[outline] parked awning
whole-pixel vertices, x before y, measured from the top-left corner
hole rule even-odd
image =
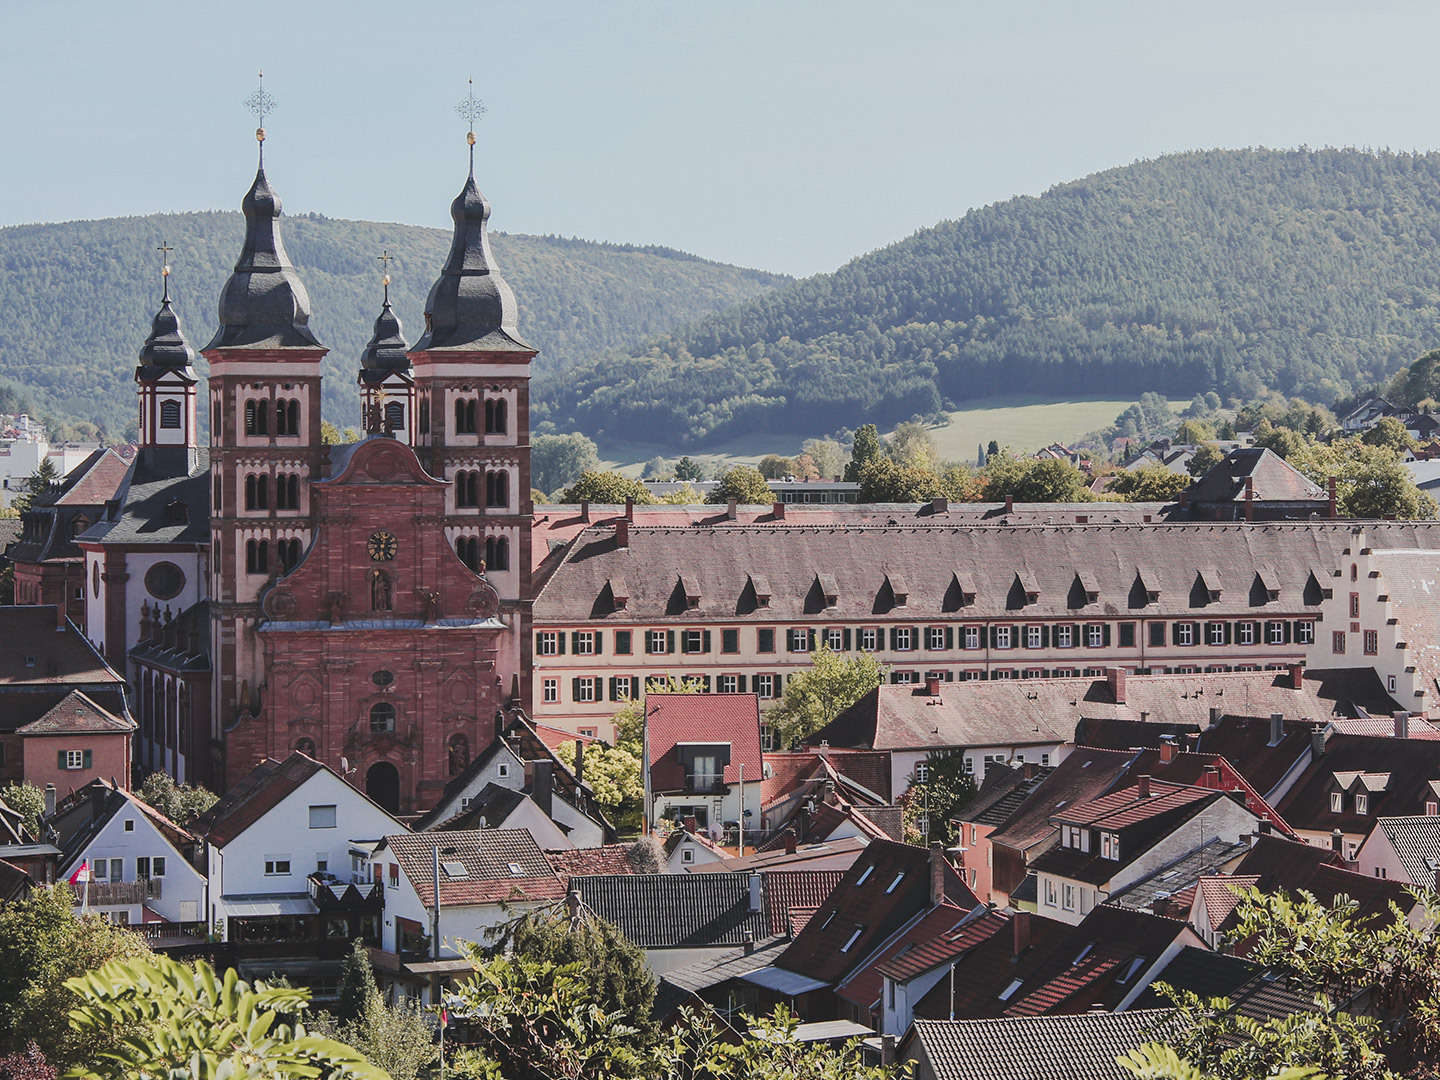
[[[742,975],[741,979],[783,995],[794,996],[826,987],[830,983],[809,977],[771,965]]]
[[[220,901],[229,917],[258,917],[314,915],[319,910],[307,895],[295,896],[221,897]]]

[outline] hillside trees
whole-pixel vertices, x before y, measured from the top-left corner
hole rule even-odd
[[[193,821],[212,807],[219,797],[202,786],[176,783],[168,774],[159,771],[148,774],[137,793],[143,801],[180,826],[188,828]]]
[[[1175,473],[1161,464],[1119,471],[1110,477],[1104,498],[1119,498],[1126,501],[1141,502],[1169,502],[1175,500],[1194,480],[1188,473]]]
[[[532,484],[544,492],[555,492],[576,481],[582,474],[600,470],[600,461],[595,443],[581,433],[534,435],[531,441]]]

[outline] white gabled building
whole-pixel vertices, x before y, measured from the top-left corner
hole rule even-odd
[[[205,866],[209,875],[208,922],[221,924],[227,941],[239,930],[287,930],[286,921],[318,914],[314,893],[320,887],[354,884],[364,892],[373,888],[366,861],[381,837],[404,830],[404,826],[327,766],[296,751],[282,762],[265,761],[229,790],[194,827],[205,842]]]

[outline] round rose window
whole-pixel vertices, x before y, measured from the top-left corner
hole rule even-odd
[[[169,600],[178,595],[185,586],[186,578],[182,569],[172,562],[166,561],[153,565],[145,574],[144,585],[151,596],[159,600]]]

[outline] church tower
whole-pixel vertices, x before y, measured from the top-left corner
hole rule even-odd
[[[242,204],[246,228],[243,249],[219,300],[219,329],[202,351],[210,364],[211,514],[212,728],[212,745],[222,758],[225,732],[262,709],[263,667],[255,631],[260,616],[259,597],[266,585],[298,564],[312,536],[310,484],[322,476],[321,403],[321,362],[327,350],[309,329],[310,299],[285,251],[280,232],[281,200],[267,179],[263,162],[264,127],[260,127],[260,166]],[[213,775],[242,773],[254,763],[216,760]]]
[[[161,305],[152,322],[152,328],[141,350],[135,374],[139,401],[139,443],[142,448],[173,447],[189,450],[197,447],[196,400],[197,376],[193,366],[195,352],[184,339],[169,293],[169,264],[162,268],[163,293]],[[170,248],[162,243],[161,252],[167,254]]]
[[[409,353],[413,365],[416,408],[414,444],[429,473],[448,483],[444,533],[465,564],[478,571],[483,563],[486,579],[498,592],[511,636],[499,665],[524,695],[529,681],[516,678],[530,657],[531,523],[529,420],[529,373],[536,351],[518,336],[516,297],[497,269],[486,230],[492,207],[478,189],[474,174],[474,131],[470,131],[470,173],[451,207],[454,234],[446,263],[427,297],[424,333]]]
[[[414,446],[414,379],[402,327],[390,304],[389,292],[390,278],[387,270],[383,278],[384,297],[382,309],[375,322],[372,336],[361,355],[358,379],[362,400],[362,430],[367,434],[389,434]],[[382,262],[389,264],[389,253],[380,256]]]

